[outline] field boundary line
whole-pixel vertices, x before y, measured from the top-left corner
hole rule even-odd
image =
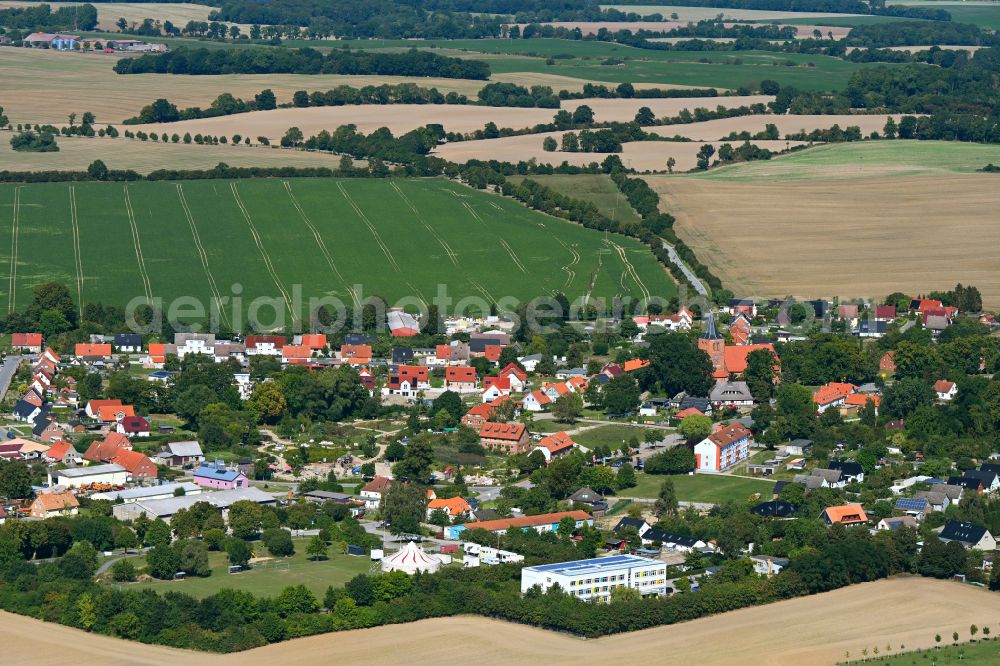
[[[453,264],[457,267],[458,263],[457,255],[450,246],[423,218],[416,207],[394,181],[390,181],[390,185],[413,212],[418,221],[432,234],[442,247]]]
[[[84,277],[83,270],[80,238],[75,189],[75,185],[69,185],[70,212],[76,270],[76,278],[78,297],[79,311],[82,318],[84,303],[82,293],[82,286]]]
[[[267,252],[263,242],[256,229],[249,212],[240,198],[235,181],[230,183],[234,198],[244,217],[247,223],[254,241],[260,252],[266,267],[283,298],[287,308],[294,322],[298,320],[297,314],[292,311],[291,299],[280,279]]]
[[[153,298],[150,283],[143,256],[138,228],[135,219],[133,208],[131,202],[127,184],[123,186],[125,204],[133,238],[140,275],[146,295],[148,301],[151,303]]]
[[[494,234],[498,241],[505,249],[518,269],[525,273],[528,272],[511,246],[503,238],[496,234]],[[490,226],[485,222],[468,202],[463,201],[462,204],[475,219],[488,228]]]
[[[210,289],[218,305],[220,313],[227,326],[231,326],[228,316],[225,309],[222,305],[222,297],[210,268],[207,254],[201,241],[197,226],[184,194],[181,183],[175,183],[181,206],[191,230],[196,250],[206,275]]]
[[[14,312],[15,308],[16,273],[17,265],[19,224],[19,203],[21,186],[14,187],[14,197],[12,221],[11,262],[9,281],[8,313]]]
[[[394,257],[375,227],[364,212],[354,201],[343,186],[342,182],[337,182],[337,187],[365,225],[367,226],[385,255],[394,268],[396,272],[402,272]]]
[[[329,251],[321,234],[308,217],[295,196],[292,191],[289,181],[283,181],[283,184],[294,207],[302,220],[312,233],[321,252],[332,270],[348,291],[355,305],[361,306],[360,299],[351,285],[349,285],[337,267]]]

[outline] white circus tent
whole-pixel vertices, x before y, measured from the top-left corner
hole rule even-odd
[[[402,571],[408,574],[413,574],[419,571],[432,573],[438,571],[442,563],[437,557],[427,554],[418,546],[414,542],[410,541],[400,550],[384,558],[381,563],[381,568],[383,572]]]

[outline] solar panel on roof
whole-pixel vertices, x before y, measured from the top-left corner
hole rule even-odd
[[[925,499],[905,498],[901,498],[897,500],[895,507],[898,509],[907,510],[922,510],[927,506],[927,502]]]

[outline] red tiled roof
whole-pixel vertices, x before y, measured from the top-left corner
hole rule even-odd
[[[719,447],[723,448],[745,437],[751,435],[751,431],[740,423],[734,423],[719,430],[708,437],[708,439]]]
[[[158,471],[154,463],[145,455],[136,451],[122,449],[118,451],[111,461],[115,464],[119,465],[127,470],[134,476],[142,475],[148,478],[156,478]]]
[[[79,357],[110,357],[112,354],[112,344],[88,344],[80,343],[75,345],[75,354]]]
[[[75,496],[68,492],[62,493],[44,493],[38,494],[33,505],[38,505],[38,507],[47,512],[60,510],[69,507],[78,507],[79,503]]]
[[[478,434],[483,438],[516,441],[521,439],[525,433],[525,424],[517,422],[498,423],[496,422],[486,422]]]
[[[309,359],[312,355],[312,351],[309,346],[303,345],[289,345],[287,344],[282,347],[282,357],[285,359],[294,359],[298,360]]]
[[[495,408],[489,403],[478,403],[468,410],[466,414],[468,416],[481,416],[488,418],[491,416]]]
[[[935,382],[934,387],[935,392],[940,393],[947,393],[955,386],[954,382],[949,381],[945,380],[939,380]]]
[[[813,400],[816,404],[823,405],[829,404],[845,398],[856,391],[857,387],[852,384],[846,383],[841,383],[831,382],[823,386],[819,387],[812,397]]]
[[[134,416],[134,407],[130,405],[109,405],[100,407],[98,414],[98,419],[103,422],[110,422],[118,420],[119,415],[130,416]]]
[[[428,509],[444,509],[449,515],[454,516],[465,513],[471,509],[467,501],[461,497],[456,496],[451,498],[444,499],[438,498],[431,500],[428,504]]]
[[[516,528],[534,527],[548,524],[552,525],[557,524],[565,517],[570,517],[576,521],[591,520],[591,515],[581,510],[569,511],[543,514],[532,516],[525,516],[470,523],[465,524],[465,529],[483,529],[489,531],[495,531]]]
[[[876,408],[880,406],[881,397],[877,395],[873,395],[856,393],[846,396],[845,405],[850,406],[865,406],[869,401],[873,402]]]
[[[696,415],[704,415],[701,411],[693,407],[689,407],[677,413],[675,416],[676,419],[681,420],[689,416]]]
[[[514,363],[512,361],[497,374],[501,377],[507,377],[511,375],[518,377],[523,383],[527,378],[527,373]]]
[[[437,359],[447,360],[451,358],[451,346],[447,344],[443,344],[441,345],[436,345],[435,350],[435,355]]]
[[[499,360],[501,352],[504,346],[502,345],[486,345],[484,351],[485,359],[495,362]]]
[[[259,344],[266,343],[271,343],[275,348],[280,349],[286,344],[286,340],[284,336],[276,335],[251,335],[246,337],[245,342],[246,349],[255,349]]]
[[[848,504],[843,506],[829,507],[824,511],[831,523],[852,524],[868,523],[868,518],[861,504]]]
[[[625,361],[623,368],[625,372],[630,372],[644,368],[650,365],[650,361],[646,359],[631,359]]]
[[[13,333],[11,343],[13,347],[40,347],[42,344],[42,333]]]
[[[550,453],[556,453],[573,447],[575,443],[572,439],[566,432],[561,431],[547,436],[540,440],[538,446],[548,449]]]
[[[327,343],[326,335],[322,334],[305,334],[301,336],[301,344],[311,349],[321,349],[325,347]]]
[[[511,387],[509,377],[506,376],[502,377],[489,376],[483,378],[483,385],[484,389],[490,388],[490,387],[495,385],[498,389],[505,390],[510,390]]]
[[[384,493],[392,483],[392,479],[385,477],[377,476],[368,483],[361,489],[362,491]]]
[[[460,366],[446,368],[446,380],[450,382],[473,383],[476,381],[476,369],[471,367]]]
[[[747,358],[751,352],[762,349],[766,349],[775,355],[776,363],[778,358],[772,343],[766,343],[764,344],[758,344],[731,346],[727,345],[724,350],[724,356],[726,369],[729,373],[736,374],[741,374],[747,369]]]

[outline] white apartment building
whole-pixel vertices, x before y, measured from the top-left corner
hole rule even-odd
[[[612,590],[622,587],[636,588],[643,596],[662,595],[666,593],[666,566],[664,562],[631,555],[620,555],[522,568],[521,593],[525,593],[533,587],[538,586],[544,591],[557,584],[564,592],[583,600],[594,600],[609,601]]]

